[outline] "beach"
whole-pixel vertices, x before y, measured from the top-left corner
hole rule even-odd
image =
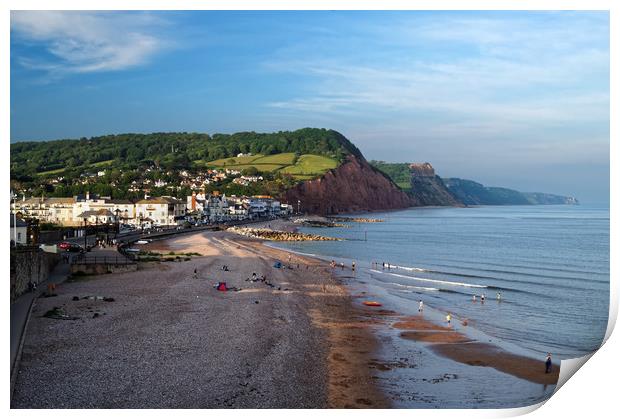
[[[367,307],[361,303],[375,297],[363,291],[352,293],[347,284],[357,281],[349,266],[332,270],[327,262],[267,246],[262,241],[223,231],[183,235],[139,246],[145,250],[166,254],[201,254],[173,262],[145,262],[137,272],[81,277],[57,287],[58,297],[37,299],[24,344],[22,359],[12,404],[16,408],[391,408],[395,390],[385,391],[391,384],[388,372],[414,371],[420,361],[381,350],[385,343],[381,331],[394,330],[401,341],[416,341],[441,357],[469,366],[488,367],[530,383],[549,385],[557,382],[559,368],[554,364],[552,374],[545,374],[543,361],[511,353],[491,343],[480,341],[421,315],[413,316],[379,307]],[[46,318],[42,315],[59,306],[69,319]],[[283,220],[259,225],[283,230],[295,228]],[[214,289],[216,282],[226,282],[229,292]],[[250,281],[255,273],[266,281]],[[439,366],[434,373],[440,376],[446,372]],[[273,267],[278,260],[282,268]]]
[[[373,368],[368,368],[376,342],[369,328],[382,316],[369,310],[354,310],[349,295],[321,262],[294,255],[288,261],[288,253],[263,246],[256,240],[238,237],[226,232],[207,232],[150,243],[143,247],[155,251],[194,252],[204,255],[180,262],[147,263],[138,272],[85,277],[63,284],[57,288],[58,297],[39,298],[34,307],[26,337],[12,404],[12,408],[326,408],[387,407],[389,403],[373,384]],[[71,320],[47,318],[42,315],[59,306]],[[222,292],[212,288],[218,280],[242,290]],[[253,272],[266,276],[272,287],[260,282],[249,282]],[[272,267],[277,259],[287,265],[280,269]],[[89,296],[111,298],[115,301],[83,298]],[[196,268],[198,279],[192,278]]]

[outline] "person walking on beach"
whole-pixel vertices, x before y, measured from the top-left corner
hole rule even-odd
[[[344,263],[342,262],[340,263],[341,267],[341,270],[344,270]]]
[[[498,291],[496,297],[498,301],[501,301],[501,293],[499,292]]]
[[[354,260],[352,263],[352,271],[355,271],[355,265],[356,267]]]
[[[424,305],[423,301],[421,299],[419,302],[419,307],[418,311],[421,312],[423,311]]]
[[[451,315],[449,312],[446,317],[446,320],[449,327],[451,323]]]
[[[198,278],[197,269],[198,268],[194,268],[193,275],[193,277],[192,275],[193,279],[197,279]]]

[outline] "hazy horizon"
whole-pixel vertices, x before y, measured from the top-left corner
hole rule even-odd
[[[488,186],[501,186],[525,192],[542,192],[575,196],[582,202],[609,203],[609,16],[608,12],[269,12],[175,12],[12,12],[11,20],[11,142],[87,137],[128,132],[222,132],[292,130],[308,126],[336,129],[357,145],[367,158],[392,162],[431,162],[440,176],[470,179]]]

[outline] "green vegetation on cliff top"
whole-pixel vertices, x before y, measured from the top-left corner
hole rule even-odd
[[[118,169],[135,169],[146,164],[153,164],[164,169],[189,169],[203,165],[207,162],[218,161],[222,159],[235,158],[240,153],[264,156],[263,164],[268,164],[271,157],[275,165],[291,164],[287,161],[280,161],[282,154],[304,155],[309,154],[325,157],[340,163],[344,161],[346,155],[351,154],[361,157],[361,153],[352,143],[341,134],[332,130],[312,128],[306,128],[294,131],[282,131],[274,133],[243,132],[231,134],[171,133],[133,134],[121,134],[69,140],[19,142],[11,144],[11,178],[24,181],[32,180],[36,176],[56,175],[65,171],[74,169],[83,171],[109,164]]]
[[[292,175],[294,179],[304,180],[319,176],[331,169],[338,167],[339,163],[336,159],[324,156],[312,154],[306,154],[299,156],[294,153],[281,153],[268,156],[259,155],[253,156],[244,156],[221,159],[205,163],[198,162],[209,167],[224,168],[245,171],[247,171],[254,167],[256,173],[276,172],[288,174]]]

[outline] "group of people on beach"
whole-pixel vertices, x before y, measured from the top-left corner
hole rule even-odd
[[[345,266],[344,262],[340,262],[338,265],[335,260],[331,260],[330,265],[330,266],[332,269],[336,268],[336,266],[340,265],[341,270],[344,270]],[[354,260],[351,265],[351,270],[354,271],[356,270],[356,264]]]
[[[501,292],[497,292],[496,296],[496,300],[499,302],[502,301],[502,297]],[[484,303],[486,298],[484,293],[480,295],[480,300],[482,304]],[[474,304],[477,300],[477,296],[475,293],[472,297],[472,302],[474,302]]]
[[[390,263],[382,262],[382,269],[384,270],[386,269],[391,270],[392,266]],[[372,266],[374,269],[378,269],[379,263],[379,262],[372,261]]]

